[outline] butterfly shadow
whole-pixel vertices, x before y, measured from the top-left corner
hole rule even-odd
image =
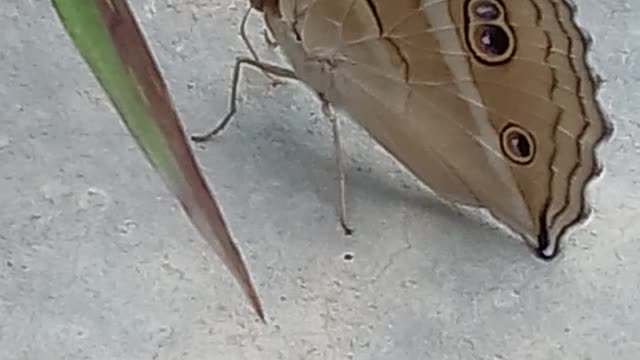
[[[346,153],[345,170],[347,182],[347,202],[355,232],[353,241],[360,242],[360,246],[351,244],[362,250],[381,247],[380,241],[395,244],[380,250],[373,250],[367,255],[357,254],[367,265],[352,270],[359,274],[358,288],[367,288],[367,300],[354,305],[357,314],[367,314],[371,303],[379,304],[383,308],[393,308],[395,303],[384,294],[396,286],[398,279],[414,278],[423,287],[415,290],[415,297],[424,299],[425,306],[416,308],[402,307],[388,314],[385,321],[397,323],[396,331],[426,331],[435,324],[424,320],[432,316],[429,304],[446,308],[474,326],[469,306],[473,303],[485,307],[486,313],[497,314],[501,311],[486,301],[509,301],[511,294],[528,294],[525,306],[537,311],[536,305],[554,302],[553,293],[540,290],[539,283],[552,282],[557,272],[561,270],[557,262],[548,263],[536,259],[522,242],[503,229],[486,221],[486,216],[474,210],[449,204],[418,183],[416,179],[397,164],[380,162],[377,154],[368,154],[364,157]],[[272,129],[279,136],[283,136],[287,149],[284,156],[298,165],[283,167],[266,167],[277,171],[264,176],[277,178],[292,191],[304,191],[311,184],[317,199],[330,209],[336,209],[337,191],[335,159],[320,149],[330,145],[330,137],[316,134],[316,139],[295,130],[284,135],[280,129]],[[372,232],[360,226],[364,223],[373,224],[367,217],[382,214],[386,211],[370,213],[372,207],[386,208],[387,212],[399,209],[403,215],[391,227],[406,227],[402,232],[379,228]],[[406,239],[413,254],[400,261],[400,251],[386,251],[390,247],[402,247]],[[346,243],[334,240],[332,247],[342,247]],[[403,232],[407,235],[404,241],[393,237]],[[438,325],[445,331],[450,324],[444,322]],[[360,229],[368,235],[360,237]],[[333,212],[334,218],[337,223],[337,212]],[[376,268],[368,268],[379,262]],[[341,281],[348,281],[346,275]],[[369,236],[373,232],[379,236]]]

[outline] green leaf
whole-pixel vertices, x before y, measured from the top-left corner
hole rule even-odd
[[[204,238],[208,241],[240,284],[254,309],[264,322],[264,316],[260,302],[240,253],[233,241],[221,212],[197,165],[164,81],[144,37],[126,0],[52,0],[58,14],[75,45],[108,95],[124,123],[164,182],[179,200],[188,216]]]

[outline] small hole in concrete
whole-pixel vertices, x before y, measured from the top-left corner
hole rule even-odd
[[[347,261],[352,261],[354,259],[354,255],[351,253],[345,253],[343,256],[344,260]]]

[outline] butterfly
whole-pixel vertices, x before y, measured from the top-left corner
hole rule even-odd
[[[327,105],[343,110],[413,174],[441,197],[454,203],[485,208],[497,219],[521,235],[542,259],[551,259],[559,253],[559,241],[568,229],[589,215],[584,193],[587,185],[601,170],[595,155],[597,145],[609,136],[612,128],[596,100],[598,81],[586,63],[586,51],[590,42],[575,24],[573,7],[563,0],[251,0],[251,7],[263,12],[265,23],[294,70],[260,62],[252,49],[253,57],[238,60],[236,77],[241,64],[253,65],[272,75],[300,80],[319,95],[327,115],[336,123]]]
[[[348,231],[344,207],[344,179],[337,122],[332,109],[342,110],[417,178],[442,198],[456,204],[487,209],[498,220],[520,235],[539,258],[550,260],[558,254],[560,241],[573,226],[587,218],[590,212],[586,199],[586,187],[603,170],[596,158],[597,147],[611,135],[613,129],[599,105],[596,96],[600,80],[590,69],[585,55],[591,42],[577,26],[572,5],[562,0],[251,0],[251,8],[262,12],[266,25],[292,69],[260,61],[251,46],[252,57],[238,58],[235,69],[231,111],[218,127],[194,140],[203,141],[223,129],[235,111],[235,97],[240,68],[245,65],[260,68],[266,75],[299,80],[316,93],[333,125],[340,180],[341,220]]]

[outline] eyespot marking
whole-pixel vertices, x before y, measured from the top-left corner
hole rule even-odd
[[[509,50],[510,40],[509,35],[500,26],[491,24],[481,25],[476,27],[474,37],[475,43],[479,50],[490,57],[495,57],[502,56]]]
[[[514,56],[516,49],[516,40],[513,29],[508,24],[506,11],[504,6],[500,0],[467,0],[465,7],[465,32],[466,42],[471,53],[477,61],[488,66],[503,64],[507,62]]]
[[[480,0],[473,3],[472,7],[474,16],[475,16],[481,20],[487,21],[491,21],[498,20],[502,15],[501,9],[492,1],[488,0]]]
[[[535,141],[532,135],[519,125],[513,124],[509,124],[501,131],[501,148],[506,157],[515,163],[521,165],[527,165],[531,163],[535,157],[536,149]]]

